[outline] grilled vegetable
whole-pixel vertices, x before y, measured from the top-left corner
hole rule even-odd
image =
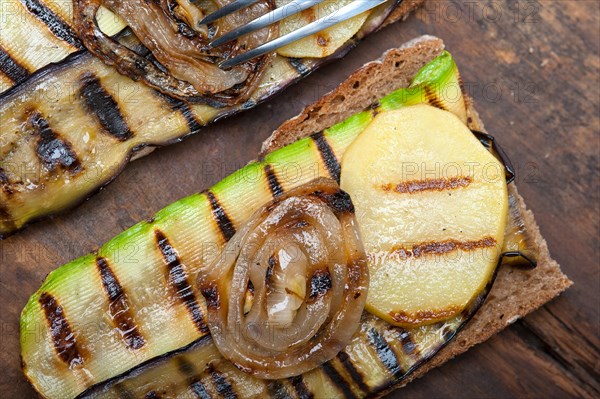
[[[87,48],[109,65],[114,65],[119,72],[135,80],[140,80],[163,93],[179,99],[205,103],[210,101],[224,105],[238,104],[248,99],[255,90],[274,54],[262,56],[228,70],[219,69],[219,63],[270,40],[276,36],[278,24],[274,24],[235,41],[214,49],[209,46],[209,42],[219,36],[251,21],[272,9],[272,2],[260,1],[246,8],[243,12],[231,14],[215,22],[208,31],[205,27],[198,27],[198,20],[203,15],[202,10],[188,2],[179,3],[166,0],[154,2],[139,0],[120,1],[108,0],[74,0],[74,21],[80,37]],[[138,38],[162,66],[129,49],[102,33],[95,21],[96,13],[101,5],[105,5],[125,20]],[[219,7],[226,6],[231,0],[215,0]],[[199,15],[191,16],[184,10],[196,10]]]
[[[202,265],[208,265],[240,226],[261,206],[282,193],[319,177],[329,177],[339,180],[340,172],[339,161],[348,146],[380,110],[401,107],[404,103],[411,104],[432,99],[415,90],[402,89],[382,99],[379,107],[358,114],[327,130],[267,155],[262,161],[252,163],[220,182],[208,191],[185,198],[160,211],[152,221],[140,223],[110,241],[97,252],[72,262],[51,273],[37,293],[32,296],[23,312],[21,322],[22,355],[25,373],[39,392],[50,398],[72,397],[93,384],[115,376],[144,361],[184,346],[208,332],[205,319],[206,309],[200,293],[192,286]],[[444,53],[445,63],[440,63],[439,76],[445,77],[450,68],[457,76],[457,69],[449,54]],[[38,327],[55,334],[45,334],[46,340],[37,340],[32,334]],[[62,329],[49,329],[50,325],[60,325]],[[434,88],[436,76],[432,75],[430,82]]]
[[[125,372],[146,361],[189,344],[208,333],[206,322],[206,305],[194,283],[200,270],[211,264],[225,245],[260,206],[298,186],[320,177],[329,177],[339,181],[341,160],[346,149],[377,113],[415,103],[436,100],[416,89],[401,89],[382,99],[377,106],[353,116],[337,125],[266,155],[261,161],[252,163],[222,181],[207,191],[185,198],[158,212],[152,220],[140,223],[114,238],[95,253],[76,260],[52,272],[41,287],[30,299],[21,316],[21,341],[24,372],[38,392],[49,398],[71,398],[93,385]],[[420,359],[394,367],[387,345],[410,346],[410,341],[391,342],[387,344],[376,334],[370,337],[365,323],[360,328],[379,350],[379,358],[395,372],[379,375],[365,374],[365,384],[373,388],[393,374],[404,375]],[[435,85],[436,79],[446,76],[450,68],[458,80],[458,72],[450,55],[444,52],[438,75],[431,74],[426,84],[444,91],[447,85]],[[335,381],[339,372],[323,366]],[[428,346],[432,337],[423,337],[418,339]],[[449,337],[442,329],[435,330],[439,334]],[[355,355],[362,357],[359,346]]]
[[[318,33],[307,37],[278,49],[277,53],[284,56],[300,58],[315,57],[319,58],[328,56],[335,52],[340,46],[356,34],[370,14],[370,10],[333,26]],[[303,26],[323,17],[330,15],[335,19],[335,12],[353,0],[327,0],[314,7],[287,18],[282,21],[280,25],[280,35],[286,34],[296,30]],[[281,7],[293,0],[276,0],[277,7]]]
[[[301,60],[276,56],[259,80],[257,88],[246,102],[231,107],[217,108],[223,103],[195,104],[164,95],[143,83],[133,81],[84,51],[59,64],[49,66],[12,89],[0,95],[0,123],[2,130],[0,151],[0,238],[17,230],[31,221],[60,211],[75,205],[112,180],[120,171],[131,157],[146,147],[164,145],[181,140],[184,136],[198,132],[201,127],[217,119],[248,109],[265,100],[333,58],[343,56],[358,40],[379,27],[398,3],[393,1],[385,7],[374,11],[356,34],[331,56],[320,60],[311,59]],[[118,38],[121,44],[148,58],[152,55],[130,33],[126,32]],[[48,51],[47,59],[57,60],[66,54],[65,45],[59,54]],[[26,32],[20,31],[13,44],[19,50]],[[0,52],[0,67],[13,65]],[[14,47],[4,47],[1,36],[0,47],[12,51]],[[37,40],[46,36],[40,33],[32,36]],[[34,17],[27,13],[26,21]],[[37,52],[28,49],[27,55]],[[18,1],[15,7],[23,7]],[[38,64],[32,64],[33,71]],[[10,34],[17,32],[15,27]]]
[[[335,181],[328,179],[317,179],[279,196],[256,212],[225,246],[213,264],[198,272],[199,284],[207,304],[207,317],[211,336],[221,354],[242,370],[263,379],[272,379],[290,377],[309,371],[334,357],[348,344],[358,327],[367,296],[368,278],[367,260],[354,216],[354,207],[347,193],[341,191]],[[251,302],[247,298],[247,289],[251,295]]]
[[[392,326],[373,316],[365,313],[362,318],[360,330],[355,334],[350,344],[332,360],[302,375],[280,380],[262,380],[242,372],[220,354],[209,336],[201,338],[188,347],[141,366],[119,377],[97,385],[84,392],[79,398],[101,398],[105,399],[166,397],[170,398],[207,397],[279,398],[355,398],[372,397],[406,378],[414,370],[438,352],[469,319],[483,302],[486,294],[484,291],[461,315],[441,323],[409,329]]]
[[[479,294],[494,272],[503,243],[507,210],[506,178],[503,167],[455,115],[427,105],[420,105],[379,114],[346,151],[342,163],[341,187],[351,195],[357,211],[357,218],[369,257],[370,281],[367,310],[392,324],[408,327],[436,322],[457,315]]]
[[[321,398],[346,397],[350,394],[356,397],[372,396],[404,380],[410,373],[437,353],[469,319],[483,302],[494,278],[485,289],[459,316],[436,324],[409,328],[395,327],[369,314],[363,314],[360,328],[349,345],[332,360],[305,374],[283,380],[269,381],[254,378],[236,368],[221,355],[208,336],[204,336],[188,346],[141,365],[117,377],[89,388],[78,398],[146,398],[154,396],[177,397],[215,397],[233,395],[250,398],[313,397]],[[532,242],[528,240],[525,229],[516,234],[511,225],[524,225],[517,200],[512,191],[514,186],[509,186],[509,215],[503,252],[510,248],[526,251],[528,255],[535,256],[535,249]],[[510,260],[515,264],[532,266],[531,262],[517,255],[516,250]]]

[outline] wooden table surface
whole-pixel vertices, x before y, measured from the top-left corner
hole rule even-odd
[[[208,187],[255,157],[262,142],[278,125],[342,81],[353,70],[412,37],[426,33],[442,37],[459,64],[465,84],[490,132],[498,136],[517,168],[517,184],[529,207],[534,211],[551,252],[575,285],[559,298],[487,341],[393,394],[389,398],[472,398],[537,397],[541,398],[600,397],[600,248],[599,171],[600,135],[600,2],[595,0],[513,1],[451,2],[429,1],[424,9],[404,23],[396,24],[373,36],[344,59],[312,75],[273,100],[248,113],[218,123],[180,144],[158,150],[144,159],[133,162],[115,182],[74,211],[54,219],[38,223],[0,243],[0,328],[0,398],[25,398],[36,397],[20,373],[18,323],[21,310],[30,294],[38,288],[46,274],[61,264],[92,251],[124,229],[145,218],[175,200]]]

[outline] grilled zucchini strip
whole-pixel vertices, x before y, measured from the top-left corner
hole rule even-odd
[[[132,156],[143,148],[170,144],[198,131],[210,122],[250,108],[274,95],[328,61],[342,56],[367,34],[377,29],[398,3],[394,1],[376,13],[372,13],[356,36],[329,58],[300,60],[276,56],[263,76],[258,88],[244,104],[219,109],[215,104],[194,104],[166,96],[140,82],[132,81],[87,52],[78,52],[58,65],[50,65],[6,92],[0,94],[0,125],[2,129],[0,142],[0,239],[31,222],[74,206],[115,178]],[[127,31],[119,36],[122,44],[143,54],[150,54],[132,34]],[[4,58],[0,42],[0,68],[8,58]],[[24,68],[29,73],[38,67]],[[16,30],[6,30],[12,35]]]
[[[370,122],[376,113],[406,105],[434,101],[439,107],[444,105],[442,98],[432,97],[431,93],[442,92],[460,81],[456,66],[449,53],[444,53],[434,61],[438,66],[436,74],[430,73],[428,80],[415,87],[399,90],[383,98],[378,105],[351,117],[339,124],[266,155],[262,160],[247,165],[208,190],[180,200],[158,212],[152,220],[141,222],[111,240],[95,253],[82,257],[50,273],[40,289],[30,299],[21,316],[21,341],[24,372],[38,392],[49,398],[72,398],[95,384],[125,372],[145,361],[182,347],[207,334],[205,302],[194,283],[199,269],[210,263],[236,231],[258,208],[281,193],[319,177],[328,177],[339,181],[341,156],[354,139]]]
[[[82,393],[78,398],[139,398],[164,397],[174,398],[195,397],[230,397],[257,398],[361,398],[374,395],[407,377],[414,369],[425,362],[445,345],[469,319],[483,301],[486,293],[482,293],[462,314],[444,322],[418,328],[408,329],[394,327],[371,315],[364,313],[360,329],[354,336],[352,341],[332,360],[310,371],[298,376],[279,380],[264,380],[256,378],[239,370],[221,356],[209,336],[202,337],[190,346],[132,370],[121,376],[95,386]]]
[[[72,1],[46,0],[0,0],[0,6],[3,16],[0,20],[0,73],[0,93],[24,81],[34,72],[51,63],[56,63],[61,61],[70,54],[85,49],[74,28]],[[111,36],[122,30],[126,25],[120,18],[102,6],[97,16],[97,21],[102,31]]]
[[[0,93],[26,80],[30,75],[49,64],[61,62],[68,55],[86,49],[76,31],[73,15],[73,2],[57,0],[0,0],[0,7],[4,17],[0,19],[0,84]],[[352,46],[355,42],[378,28],[390,12],[399,4],[401,0],[392,0],[379,7],[372,13],[352,40],[337,50],[342,52]],[[95,17],[101,31],[108,36],[114,36],[128,26],[123,19],[102,5]]]

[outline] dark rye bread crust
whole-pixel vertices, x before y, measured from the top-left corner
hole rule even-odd
[[[501,266],[495,283],[485,303],[473,318],[457,336],[432,359],[414,372],[410,377],[380,395],[404,385],[479,343],[546,303],[569,287],[572,283],[561,271],[559,265],[550,256],[546,242],[542,236],[531,211],[527,210],[523,199],[517,192],[515,185],[511,184],[508,189],[516,196],[523,215],[527,230],[539,251],[538,264],[533,271]],[[263,144],[263,153],[269,152],[328,127],[365,108],[381,97],[396,89],[407,86],[412,78],[421,67],[441,53],[444,48],[442,40],[429,36],[422,36],[396,49],[389,50],[378,60],[367,64],[355,72],[337,88],[314,103],[306,107],[302,113],[281,125]],[[467,99],[468,107],[469,127],[484,132],[484,127],[470,99]]]

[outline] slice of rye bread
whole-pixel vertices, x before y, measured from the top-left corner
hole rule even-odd
[[[531,211],[527,210],[523,198],[518,194],[514,183],[509,185],[510,192],[516,196],[523,215],[527,231],[539,251],[537,267],[530,271],[507,266],[501,266],[495,283],[485,303],[470,322],[461,330],[457,336],[432,359],[414,372],[409,378],[394,386],[390,390],[403,386],[473,346],[486,340],[491,336],[546,303],[569,287],[573,283],[561,271],[559,265],[550,256],[546,242],[541,235]],[[322,130],[362,110],[390,92],[399,88],[407,86],[420,68],[441,53],[444,48],[443,40],[430,36],[423,36],[407,43],[401,47],[387,51],[379,60],[368,63],[354,73],[335,89],[304,109],[302,113],[281,125],[263,144],[263,154],[274,150],[299,139]],[[484,131],[483,125],[473,106],[471,99],[467,98],[469,128]]]

